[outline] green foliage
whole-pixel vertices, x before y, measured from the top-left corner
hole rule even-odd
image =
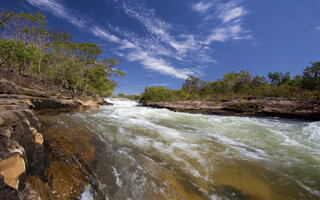
[[[320,62],[314,62],[304,70],[303,75],[298,75],[291,79],[290,72],[284,73],[276,72],[268,74],[268,79],[263,76],[252,76],[248,71],[230,72],[224,75],[222,80],[220,79],[213,81],[206,82],[192,76],[187,79],[180,90],[172,91],[163,87],[157,88],[146,88],[145,92],[142,97],[142,101],[153,101],[188,100],[204,99],[207,100],[218,99],[222,100],[236,98],[258,98],[271,97],[294,98],[305,98],[317,100],[320,100]],[[253,106],[254,105],[240,104],[231,106],[230,109],[234,109],[239,111],[249,109],[260,109]]]
[[[80,42],[74,42],[71,35],[64,31],[57,30],[53,31],[47,25],[46,17],[39,11],[33,14],[27,14],[23,12],[17,13],[13,11],[5,11],[0,14],[0,66],[11,71],[21,74],[32,76],[39,79],[49,80],[67,89],[73,90],[76,95],[86,96],[87,94],[94,93],[103,96],[111,96],[118,83],[110,79],[114,76],[121,77],[125,75],[122,71],[117,70],[115,67],[119,64],[119,60],[115,59],[105,59],[101,58],[101,48],[97,45],[92,43]]]
[[[319,90],[320,88],[320,62],[310,62],[311,66],[306,68],[303,73],[303,77],[302,84],[303,88],[310,90]]]
[[[288,72],[284,74],[280,72],[273,72],[275,73],[270,72],[268,75],[268,77],[270,81],[271,84],[275,84],[280,85],[288,83],[291,80],[290,73]]]
[[[4,40],[0,39],[0,56],[1,66],[18,73],[27,73],[27,69],[31,69],[31,74],[33,69],[37,64],[40,53],[38,47],[28,46],[24,43],[20,41],[10,40]]]
[[[173,100],[174,94],[174,92],[170,89],[164,88],[166,87],[160,86],[162,87],[146,87],[144,94],[142,96],[141,101],[144,102],[153,102],[168,101]]]

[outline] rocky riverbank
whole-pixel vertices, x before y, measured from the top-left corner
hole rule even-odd
[[[295,99],[273,98],[267,98],[263,99],[253,99],[245,100],[241,99],[222,101],[182,101],[160,102],[149,102],[144,104],[144,106],[152,107],[157,108],[165,108],[173,111],[193,113],[210,114],[222,115],[245,116],[270,117],[276,117],[297,119],[310,120],[320,120],[320,101],[315,101],[303,99]]]
[[[32,199],[76,199],[81,193],[88,182],[90,177],[86,166],[94,161],[94,151],[90,146],[90,135],[88,131],[82,134],[82,139],[79,139],[81,134],[69,134],[61,130],[51,130],[46,126],[42,126],[42,123],[50,124],[54,122],[54,117],[47,121],[45,116],[39,118],[37,114],[42,114],[50,112],[80,110],[91,108],[96,108],[100,105],[109,105],[103,99],[95,96],[84,99],[76,98],[72,92],[61,88],[47,82],[39,81],[23,76],[18,75],[0,68],[0,200]]]

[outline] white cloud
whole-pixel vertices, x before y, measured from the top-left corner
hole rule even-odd
[[[174,48],[181,54],[183,54],[187,52],[188,50],[197,49],[198,47],[197,41],[196,41],[194,36],[190,34],[189,35],[185,35],[183,34],[179,36],[182,40],[180,41],[171,40],[170,43],[170,45]]]
[[[132,49],[136,48],[136,45],[126,39],[125,39],[121,41],[122,44],[120,48],[121,50],[126,49]]]
[[[319,26],[315,28],[317,29],[315,30],[320,30],[320,26]]]
[[[163,46],[167,45],[175,50],[174,54],[170,53],[170,56],[176,59],[181,60],[182,58],[188,50],[196,49],[196,42],[193,35],[189,34],[182,34],[178,36],[180,40],[177,40],[171,33],[174,28],[171,24],[161,19],[156,16],[154,10],[145,8],[143,5],[136,5],[132,3],[130,4],[124,2],[122,5],[124,10],[127,15],[136,19],[145,27],[149,34],[151,34],[153,39],[152,43],[157,43],[156,40],[159,40],[165,43],[161,45]]]
[[[242,17],[248,13],[248,12],[244,7],[239,5],[239,1],[235,0],[231,0],[231,1],[224,4],[220,4],[217,11],[218,13],[218,17],[223,21],[221,22],[225,23],[229,22],[233,20],[240,21]]]
[[[88,22],[93,20],[91,20],[83,15],[79,14],[75,11],[71,9],[68,8],[59,1],[57,0],[27,0],[30,4],[41,9],[49,12],[55,16],[65,20],[79,28],[84,28],[89,31],[94,35],[98,37],[109,41],[112,42],[120,43],[121,41],[118,37],[110,33],[106,30],[91,23]]]
[[[74,14],[73,15],[74,11],[66,8],[60,1],[54,0],[27,0],[30,4],[41,9],[45,10],[49,12],[57,17],[64,19],[76,26],[80,28],[81,28],[85,27],[88,23],[88,21],[84,16],[76,15],[78,14]]]
[[[223,20],[224,23],[228,22],[234,19],[238,19],[242,16],[246,14],[248,12],[242,7],[237,7],[235,8],[234,8],[224,13],[220,16]]]
[[[230,40],[234,40],[247,39],[251,38],[250,31],[246,30],[243,26],[244,16],[250,12],[240,5],[241,1],[237,0],[232,0],[226,3],[220,3],[216,6],[216,10],[213,14],[209,14],[204,17],[204,21],[213,20],[216,18],[220,19],[220,23],[216,26],[211,29],[210,33],[202,43],[202,44],[209,45],[213,42],[217,41],[218,42],[225,42]]]
[[[180,69],[178,69],[174,67],[169,64],[167,64],[165,60],[151,56],[144,52],[137,52],[133,53],[130,53],[127,58],[131,61],[138,61],[147,69],[153,70],[159,72],[159,73],[168,75],[181,79],[185,79],[189,76],[195,74],[191,70],[186,68]]]
[[[247,39],[251,38],[251,35],[247,34],[247,31],[244,31],[241,26],[240,24],[235,24],[235,25],[220,27],[213,30],[211,35],[209,35],[205,41],[202,43],[208,45],[212,42],[215,41],[224,42],[230,40],[234,40]]]
[[[128,52],[116,52],[117,55],[126,57],[132,61],[139,61],[145,68],[153,70],[163,74],[169,75],[176,78],[185,79],[190,75],[195,74],[190,70],[185,68],[181,69],[176,68],[171,65],[164,59],[159,56],[166,56],[180,59],[177,53],[182,52],[186,52],[187,49],[194,48],[194,39],[191,35],[187,36],[183,35],[181,37],[186,41],[175,41],[172,36],[168,33],[172,27],[170,24],[156,17],[153,10],[149,10],[142,6],[135,7],[129,6],[125,3],[123,3],[123,7],[127,15],[135,18],[146,27],[146,28],[153,37],[144,38],[142,37],[138,37],[133,33],[121,30],[119,27],[114,27],[109,24],[109,28],[123,36],[121,38],[112,34],[106,29],[92,22],[92,19],[90,24],[88,19],[83,16],[84,15],[74,14],[76,12],[68,8],[59,1],[57,0],[26,0],[32,5],[41,9],[49,12],[58,17],[63,19],[80,28],[84,28],[95,36],[108,41],[120,44],[118,48],[121,51],[130,51]],[[174,48],[177,52],[168,49],[166,45],[169,45]],[[166,43],[165,44],[161,43],[158,39]]]
[[[103,39],[113,42],[120,43],[121,41],[118,37],[109,33],[108,31],[97,26],[93,26],[91,29],[92,34]]]
[[[207,2],[201,1],[197,3],[192,5],[192,8],[197,11],[201,13],[203,13],[207,11],[212,5],[212,4],[211,2]]]
[[[197,35],[183,27],[171,24],[156,16],[155,10],[147,8],[137,1],[132,0],[122,1],[112,0],[116,7],[123,10],[125,14],[137,20],[145,29],[147,34],[136,34],[132,31],[113,25],[107,22],[105,27],[98,24],[93,20],[73,10],[68,8],[58,0],[26,0],[32,5],[49,12],[58,17],[63,19],[105,41],[116,43],[116,47],[112,46],[115,50],[115,54],[126,58],[130,61],[136,61],[146,68],[175,78],[184,79],[191,75],[203,75],[204,67],[195,67],[191,68],[190,66],[206,66],[206,63],[214,63],[218,62],[212,56],[212,50],[210,45],[215,41],[220,42],[243,39],[251,37],[248,31],[243,28],[243,17],[249,12],[236,0],[231,0],[226,3],[221,3],[221,0],[203,0],[193,5],[193,9],[201,13],[202,18],[210,25],[204,27],[201,35]],[[179,67],[171,63],[178,63]]]

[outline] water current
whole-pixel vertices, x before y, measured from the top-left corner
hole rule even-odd
[[[320,199],[320,122],[301,121],[271,118],[238,117],[180,113],[170,111],[166,109],[156,109],[138,106],[137,102],[121,99],[107,99],[115,105],[102,107],[98,110],[66,114],[58,120],[63,124],[63,119],[67,118],[93,131],[100,141],[92,144],[96,151],[96,164],[92,170],[97,187],[87,186],[80,198],[83,200],[98,199],[120,200],[183,199],[195,200],[200,199],[255,199],[259,200]]]

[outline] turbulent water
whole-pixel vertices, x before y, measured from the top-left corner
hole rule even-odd
[[[320,122],[310,122],[269,118],[234,117],[180,113],[170,111],[166,109],[156,109],[141,107],[132,101],[116,99],[108,99],[115,105],[103,107],[97,110],[65,115],[86,128],[90,128],[99,138],[99,142],[93,143],[97,156],[97,162],[92,170],[95,178],[96,187],[87,186],[85,192],[81,195],[81,199],[107,199],[114,200],[130,199],[134,200],[169,199],[267,199],[275,200],[296,199],[320,199]]]

